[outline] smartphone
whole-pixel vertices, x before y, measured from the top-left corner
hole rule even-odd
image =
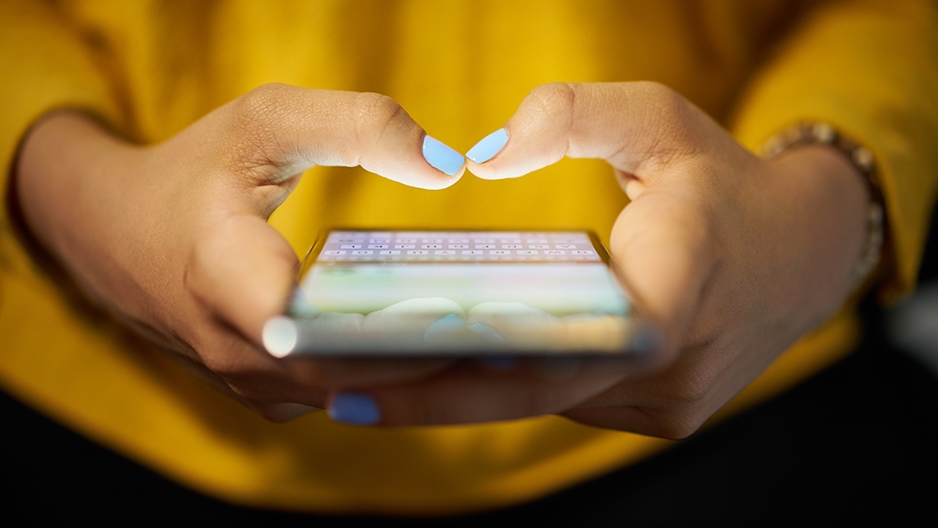
[[[297,287],[284,315],[269,320],[264,330],[264,346],[276,357],[301,355],[360,357],[375,356],[498,356],[611,355],[632,353],[639,322],[631,298],[616,275],[610,256],[593,233],[585,231],[481,231],[431,230],[419,231],[334,229],[321,235],[301,264]]]

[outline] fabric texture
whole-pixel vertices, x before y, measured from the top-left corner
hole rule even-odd
[[[212,109],[264,83],[387,93],[435,136],[463,153],[478,139],[501,126],[528,91],[545,82],[656,80],[672,87],[727,126],[750,149],[799,120],[829,122],[872,149],[881,172],[891,236],[883,296],[892,299],[911,288],[938,182],[938,19],[935,2],[905,1],[808,2],[797,11],[781,1],[543,2],[311,2],[74,0],[49,3],[12,0],[0,4],[0,61],[7,66],[0,82],[0,159],[5,193],[19,143],[34,122],[58,107],[89,111],[132,140],[149,143],[167,139]],[[73,295],[41,268],[6,214],[0,224],[0,382],[6,390],[77,431],[188,486],[231,501],[257,506],[326,512],[432,514],[471,511],[527,501],[640,460],[673,444],[668,441],[586,427],[555,417],[479,426],[383,430],[338,426],[319,412],[287,424],[270,424],[217,392]],[[302,255],[323,227],[589,228],[607,240],[614,219],[627,202],[606,165],[596,161],[566,160],[527,178],[493,183],[467,177],[447,191],[409,189],[356,169],[315,168],[270,220]],[[801,340],[713,419],[717,421],[776,395],[847,354],[857,341],[857,320],[849,306],[822,328]]]

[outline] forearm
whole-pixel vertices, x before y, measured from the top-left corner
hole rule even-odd
[[[93,119],[78,112],[60,111],[47,116],[35,125],[24,140],[12,176],[12,187],[28,233],[54,258],[67,267],[69,261],[78,251],[87,250],[91,240],[107,240],[110,234],[109,221],[117,212],[113,210],[113,201],[120,202],[118,185],[108,185],[104,174],[121,174],[112,167],[121,162],[121,158],[139,149],[114,137]]]

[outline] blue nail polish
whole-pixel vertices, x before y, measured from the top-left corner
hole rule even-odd
[[[502,128],[490,134],[484,138],[475,145],[467,152],[466,157],[478,164],[484,163],[492,158],[501,151],[508,141],[508,135],[506,130]]]
[[[464,164],[465,158],[456,151],[439,141],[429,136],[425,136],[422,148],[422,152],[425,159],[430,165],[450,176],[454,176]]]
[[[482,337],[483,341],[489,344],[502,345],[506,344],[506,340],[492,327],[484,323],[479,323],[468,324],[468,328],[477,334]]]
[[[328,412],[331,419],[337,422],[353,425],[372,425],[377,424],[380,420],[380,411],[375,401],[369,396],[361,394],[349,393],[342,393],[336,395],[332,400],[329,406]]]
[[[633,356],[641,358],[650,356],[659,350],[662,344],[662,340],[658,331],[646,326],[640,326],[635,332],[631,339],[630,346]]]
[[[425,331],[424,337],[427,338],[443,332],[453,331],[461,328],[464,324],[463,320],[456,314],[450,314],[431,324]]]

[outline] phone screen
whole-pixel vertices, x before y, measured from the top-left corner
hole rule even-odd
[[[275,355],[282,356],[299,353],[327,355],[543,354],[626,353],[633,325],[632,303],[611,268],[609,256],[593,234],[581,231],[438,231],[332,230],[312,248],[302,266],[297,290],[284,316],[270,321],[265,329],[265,346]]]

